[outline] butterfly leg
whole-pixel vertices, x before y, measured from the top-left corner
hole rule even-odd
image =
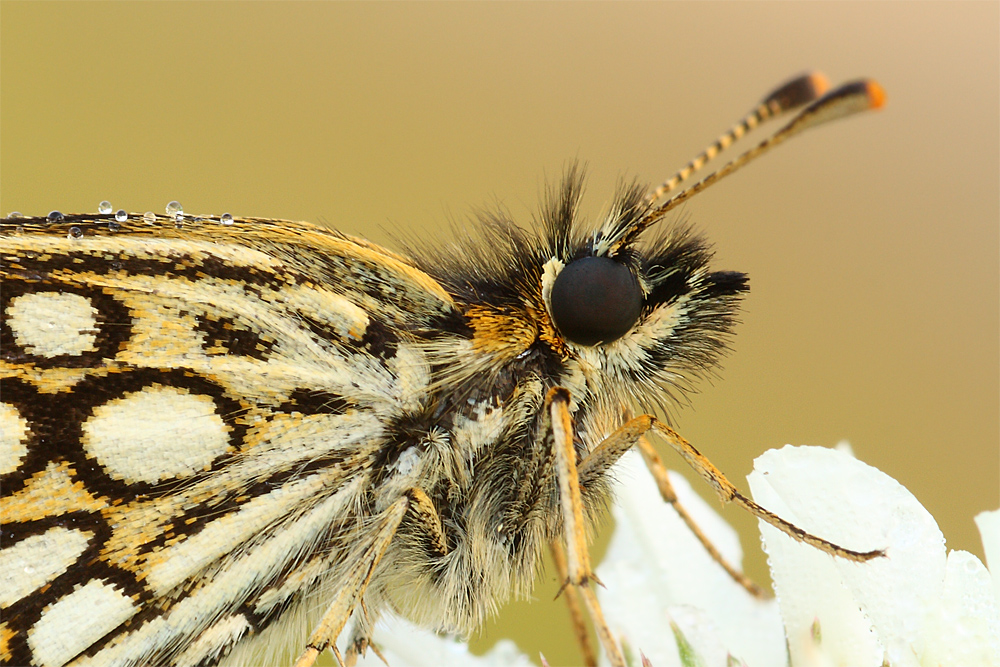
[[[559,492],[560,508],[567,542],[566,559],[568,576],[567,583],[578,590],[588,611],[609,661],[613,667],[626,667],[624,657],[605,620],[594,590],[590,585],[592,581],[599,583],[591,569],[583,519],[583,508],[579,480],[576,467],[576,452],[573,440],[572,416],[569,410],[569,392],[562,388],[554,388],[547,394],[546,401],[551,422],[552,441],[555,458]]]
[[[856,551],[841,546],[807,532],[762,507],[738,491],[713,464],[688,442],[667,425],[650,416],[644,416],[650,423],[650,428],[663,438],[690,465],[713,487],[723,503],[734,502],[755,516],[800,542],[806,543],[826,553],[857,562],[862,562],[885,556],[884,550]],[[654,452],[650,446],[649,450]]]
[[[334,642],[340,634],[351,614],[359,604],[370,579],[379,562],[391,543],[397,529],[410,504],[409,498],[404,497],[394,501],[383,514],[375,531],[375,537],[357,561],[318,625],[311,635],[306,648],[296,661],[295,667],[312,667],[318,656],[327,648],[331,646],[340,665],[346,664]]]
[[[731,578],[739,584],[748,592],[755,597],[762,598],[768,597],[768,593],[745,574],[733,566],[719,551],[679,501],[668,476],[668,472],[661,458],[654,448],[645,437],[640,437],[637,441],[637,446],[645,462],[657,485],[662,499],[670,504],[688,528],[699,541],[713,560],[729,574]]]
[[[381,652],[376,644],[371,642],[370,634],[372,622],[362,624],[359,621],[354,627],[348,643],[348,648],[344,656],[344,667],[355,667],[359,655],[363,657],[370,648],[384,664],[389,665],[388,661]]]
[[[575,586],[568,586],[562,592],[570,613],[571,621],[585,667],[595,667],[598,665],[584,616],[580,595]],[[568,572],[565,547],[560,541],[556,540],[551,543],[550,547],[559,580],[568,581]]]
[[[430,498],[422,489],[415,487],[406,492],[406,498],[398,500],[388,511],[392,514],[397,504],[405,502],[404,512],[392,525],[392,534],[394,535],[399,523],[407,512],[417,521],[428,537],[431,547],[444,557],[448,551],[446,536],[439,515]],[[357,618],[348,643],[348,649],[343,659],[338,655],[341,664],[347,667],[351,667],[356,663],[358,655],[364,655],[369,648],[379,656],[383,662],[387,662],[377,647],[370,639],[372,627],[375,619],[369,617],[364,605],[363,588],[356,597],[362,612],[361,617]],[[371,574],[385,548],[369,566],[363,586],[367,587]],[[337,633],[329,635],[331,645],[347,621],[346,616],[336,629]],[[382,524],[377,541],[382,539],[382,531],[388,529],[388,524]],[[389,535],[383,544],[386,549],[393,535]],[[370,554],[377,545],[373,544],[366,554]],[[318,628],[312,637],[315,638],[319,632]],[[323,621],[329,617],[329,610]],[[330,610],[337,604],[336,599]],[[314,642],[310,640],[309,648]],[[342,611],[338,606],[338,613]]]
[[[581,484],[585,485],[589,479],[602,475],[627,451],[633,447],[637,447],[656,482],[662,499],[670,504],[713,559],[739,584],[756,597],[766,597],[765,591],[748,577],[730,564],[722,555],[697,524],[679,501],[667,474],[667,470],[658,454],[644,435],[652,428],[651,424],[641,417],[629,421],[599,444],[580,464]]]
[[[407,493],[410,503],[409,509],[414,519],[419,523],[420,527],[427,536],[431,547],[440,557],[446,556],[449,550],[446,535],[439,515],[431,499],[421,488],[413,487]]]
[[[406,492],[408,503],[408,511],[412,519],[418,522],[422,530],[427,537],[431,548],[441,557],[446,556],[449,550],[446,537],[440,517],[430,497],[420,487],[413,487]],[[365,615],[364,619],[358,619],[352,632],[346,657],[345,667],[353,667],[359,655],[364,655],[367,649],[371,648],[384,663],[388,664],[376,645],[370,641],[371,628],[374,623]],[[361,604],[364,611],[364,604],[362,599]]]
[[[596,475],[602,474],[626,451],[633,446],[638,446],[659,487],[664,499],[677,507],[676,497],[666,475],[662,460],[643,436],[652,431],[663,438],[716,492],[723,503],[734,502],[752,514],[793,538],[830,554],[858,562],[862,562],[885,555],[883,551],[875,550],[862,552],[850,550],[811,534],[794,525],[762,507],[744,495],[703,455],[692,445],[671,428],[650,415],[643,415],[630,420],[600,443],[582,462],[580,468],[580,479],[583,484]],[[700,532],[695,533],[712,554],[713,549]],[[688,525],[692,524],[683,512],[682,517]]]

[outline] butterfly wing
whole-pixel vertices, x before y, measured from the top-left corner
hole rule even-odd
[[[449,296],[437,283],[403,259],[369,244],[301,223],[245,219],[232,226],[203,222],[109,225],[107,220],[80,216],[49,224],[34,219],[5,223],[2,232],[2,410],[4,436],[0,608],[3,626],[0,656],[8,664],[156,664],[212,661],[243,637],[259,632],[322,578],[332,580],[364,529],[364,512],[378,510],[365,492],[390,419],[420,405],[431,373],[419,347],[420,336],[456,314]]]

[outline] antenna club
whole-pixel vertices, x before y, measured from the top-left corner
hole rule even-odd
[[[884,106],[887,98],[884,90],[880,84],[873,80],[866,80],[865,85],[870,107],[872,109],[878,109]]]
[[[830,87],[829,81],[825,75],[818,71],[809,71],[791,79],[769,93],[762,101],[766,105],[777,104],[778,108],[785,111],[810,103],[825,94]]]
[[[806,76],[810,84],[815,91],[816,97],[822,96],[824,94],[830,89],[831,85],[829,80],[826,75],[819,71],[807,72]]]

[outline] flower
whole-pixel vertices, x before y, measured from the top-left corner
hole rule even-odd
[[[759,600],[734,581],[708,554],[671,507],[663,502],[652,478],[638,454],[629,451],[615,468],[618,485],[618,497],[613,512],[617,524],[604,560],[596,571],[605,586],[597,592],[612,632],[623,638],[629,653],[646,656],[654,667],[727,665],[730,655],[752,667],[774,667],[788,663],[780,614],[775,599]],[[728,561],[738,567],[743,557],[736,532],[697,495],[683,477],[671,471],[670,480],[682,505]],[[678,644],[686,645],[683,656]]]
[[[518,649],[515,643],[508,639],[502,639],[484,656],[476,656],[470,652],[467,644],[454,637],[435,634],[397,616],[388,615],[376,625],[373,641],[385,658],[385,662],[371,649],[358,659],[358,667],[385,667],[386,663],[393,667],[532,667],[532,661]]]
[[[726,577],[682,527],[670,507],[653,501],[656,492],[637,455],[622,463],[621,476],[629,478],[614,514],[618,523],[608,557],[597,572],[608,588],[599,594],[614,630],[657,665],[726,665],[816,667],[1000,666],[1000,573],[992,577],[977,557],[962,551],[945,552],[944,538],[932,517],[907,490],[889,476],[853,458],[847,448],[785,447],[759,456],[749,480],[755,501],[809,532],[856,550],[885,549],[886,556],[862,564],[835,557],[798,542],[761,521],[762,540],[769,559],[776,598],[759,602]],[[730,561],[738,564],[740,555],[732,533],[677,475],[671,477],[681,502]],[[977,517],[989,557],[1000,562],[1000,515],[1000,510]]]
[[[907,490],[891,478],[842,451],[810,447],[787,447],[761,455],[749,480],[755,500],[801,527],[851,549],[884,548],[886,556],[863,564],[832,557],[794,541],[769,526],[762,526],[763,545],[767,553],[793,665],[890,666],[894,667],[951,665],[966,667],[1000,665],[1000,616],[995,585],[986,567],[972,554],[962,551],[946,552],[944,538],[934,519]],[[1000,535],[987,529],[983,542],[996,544]]]
[[[708,555],[668,504],[663,503],[638,454],[628,452],[614,470],[620,486],[614,512],[617,525],[609,549],[596,573],[606,586],[597,591],[608,623],[624,645],[630,665],[639,665],[643,655],[654,667],[912,667],[1000,667],[1000,510],[976,516],[993,574],[975,556],[963,551],[946,552],[943,536],[932,517],[908,491],[887,475],[853,458],[848,448],[788,447],[763,453],[748,479],[755,501],[805,530],[856,550],[884,549],[887,556],[858,564],[795,541],[762,521],[762,539],[774,580],[775,598],[761,601],[731,579]],[[394,667],[441,664],[474,667],[529,664],[529,659],[507,640],[482,657],[472,656],[462,643],[421,630],[400,619],[378,624],[374,638]],[[742,556],[737,534],[674,472],[670,477],[680,501],[723,555],[738,568]],[[369,652],[367,664],[382,664]]]

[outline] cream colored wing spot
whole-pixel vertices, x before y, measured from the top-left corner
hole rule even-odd
[[[93,416],[84,422],[82,443],[85,451],[103,465],[110,476],[132,483],[138,482],[155,483],[169,478],[189,476],[203,470],[218,456],[227,450],[229,439],[228,428],[216,411],[216,404],[210,396],[193,394],[182,388],[153,385],[143,390],[131,393],[95,408]]]
[[[0,550],[0,607],[6,607],[44,585],[67,570],[86,549],[93,533],[60,527],[54,527],[41,534],[29,536],[13,545]]]
[[[0,403],[0,475],[7,474],[17,469],[27,452],[27,447],[24,441],[28,431],[28,421],[22,417],[17,409],[7,403]]]
[[[132,616],[137,610],[131,599],[104,580],[91,580],[85,585],[68,594],[43,611],[40,619],[28,632],[28,643],[37,664],[48,665],[63,665]]]
[[[12,299],[5,314],[15,340],[28,353],[44,357],[54,357],[64,355],[75,355],[96,351],[97,318],[98,312],[87,298],[74,293],[41,292],[21,295]]]

